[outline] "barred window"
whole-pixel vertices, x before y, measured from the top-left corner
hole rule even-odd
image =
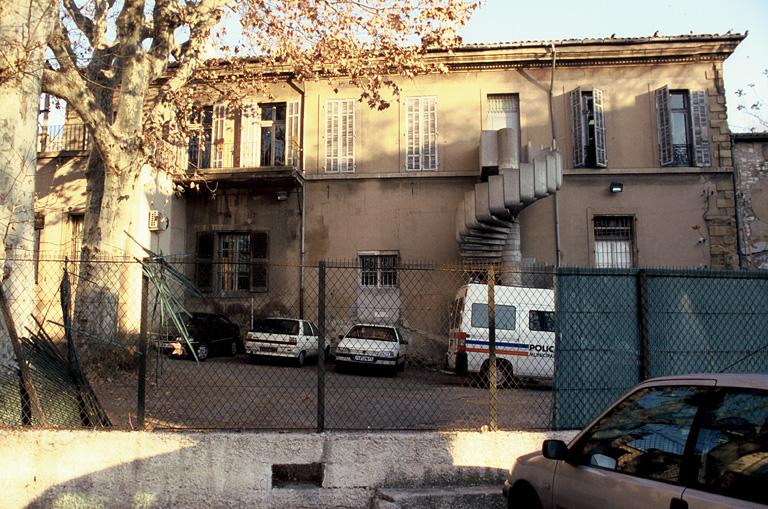
[[[594,216],[594,242],[595,266],[599,268],[629,268],[634,266],[634,216]]]
[[[394,254],[367,254],[359,256],[361,271],[361,286],[366,287],[392,287],[397,286],[397,265],[398,255]]]
[[[268,255],[268,234],[264,232],[224,232],[220,233],[204,232],[198,235],[196,277],[196,284],[201,291],[209,292],[268,291],[267,269]]]

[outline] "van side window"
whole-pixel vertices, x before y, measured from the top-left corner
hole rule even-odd
[[[496,304],[496,310],[495,321],[497,330],[514,330],[516,325],[515,316],[516,310],[515,306]],[[472,315],[471,324],[473,328],[488,328],[488,308],[487,304],[479,303],[474,303],[472,306]]]
[[[555,332],[555,313],[551,311],[531,310],[529,313],[529,330],[534,331]]]

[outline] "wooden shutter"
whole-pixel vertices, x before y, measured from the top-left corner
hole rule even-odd
[[[325,171],[329,173],[337,173],[339,169],[339,117],[340,101],[334,100],[329,100],[325,102]]]
[[[405,128],[406,140],[406,170],[420,170],[420,152],[419,135],[420,129],[419,102],[419,98],[406,98],[405,116],[406,130]]]
[[[437,170],[438,166],[437,155],[437,101],[436,97],[423,97],[421,101],[422,114],[424,119],[423,123],[422,138],[422,161],[421,170]]]
[[[707,167],[712,165],[709,135],[709,120],[707,103],[708,99],[706,91],[690,91],[690,99],[692,122],[694,162],[695,166],[700,167]]]
[[[300,159],[301,148],[300,143],[300,103],[297,101],[289,101],[286,105],[286,165],[298,168]]]
[[[655,95],[659,149],[660,166],[670,166],[673,162],[673,154],[671,124],[671,109],[670,111],[669,88],[665,85],[655,91]]]
[[[197,237],[197,246],[195,276],[195,282],[198,289],[204,292],[211,292],[213,285],[213,269],[214,247],[214,234],[210,232],[200,232]]]
[[[224,142],[226,121],[227,109],[226,105],[222,104],[216,104],[213,109],[212,143],[212,162],[211,167],[216,168],[220,168],[224,167]]]
[[[587,142],[586,137],[586,133],[582,103],[582,95],[581,88],[579,87],[570,92],[571,117],[572,123],[573,147],[573,168],[583,167],[585,164],[585,154]]]
[[[341,101],[340,122],[340,129],[339,164],[340,162],[339,170],[346,173],[354,172],[354,135],[355,121],[354,117],[355,111],[354,105],[355,101],[352,99]]]
[[[595,128],[596,166],[603,168],[607,168],[607,157],[606,148],[604,111],[603,92],[599,89],[593,89],[593,109]]]
[[[243,103],[241,110],[240,154],[240,166],[245,168],[258,166],[260,161],[259,140],[260,142],[260,111],[257,103]]]
[[[269,245],[269,237],[267,232],[255,232],[250,234],[251,260],[251,291],[268,291],[268,267]]]

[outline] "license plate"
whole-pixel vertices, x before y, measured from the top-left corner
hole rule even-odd
[[[355,355],[354,357],[353,355],[353,360],[361,362],[374,362],[374,357],[370,356],[359,355]]]
[[[277,348],[275,347],[260,347],[259,350],[263,352],[277,352]]]

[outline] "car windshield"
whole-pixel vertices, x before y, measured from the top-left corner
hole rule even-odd
[[[286,334],[295,335],[299,333],[299,323],[297,320],[287,319],[254,319],[252,331],[256,332],[272,334]]]
[[[205,315],[193,315],[186,323],[187,330],[193,330],[197,328],[204,327],[209,321],[209,317]]]
[[[382,327],[372,326],[358,325],[353,327],[347,334],[347,336],[362,339],[396,342],[397,338],[394,329],[390,327]]]

